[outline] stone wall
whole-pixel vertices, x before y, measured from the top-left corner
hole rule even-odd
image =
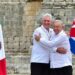
[[[75,13],[74,15],[75,11],[75,1],[73,0],[68,0],[70,1],[66,0],[50,0],[46,1],[48,0],[43,0],[42,7],[41,13],[42,12],[43,13],[44,12],[48,12],[52,14],[55,18],[59,18],[66,24],[71,24],[71,23],[73,19],[74,17],[75,19]]]
[[[27,36],[29,35],[27,32],[28,35],[23,35],[26,34],[22,31],[24,31],[23,27],[24,28],[26,20],[25,22],[25,18],[24,20],[23,16],[25,17],[24,13],[24,9],[26,4],[25,1],[21,0],[22,1],[18,0],[14,1],[11,0],[7,1],[9,0],[5,1],[7,0],[3,1],[3,0],[0,2],[0,23],[2,24],[3,30],[4,39],[5,47],[7,62],[7,71],[8,75],[14,74],[18,74],[23,75],[21,74],[29,73],[27,69],[28,69],[28,65],[29,65],[28,63],[24,64],[26,59],[28,58],[25,57],[25,53],[28,52],[30,45],[30,38]]]
[[[56,18],[61,18],[64,22],[66,24],[70,24],[75,15],[75,0],[68,0],[70,1],[66,0],[65,1],[63,0],[42,0],[36,1],[38,0],[31,2],[33,1],[28,2],[28,0],[0,0],[0,22],[2,26],[3,30],[4,39],[5,47],[7,62],[7,69],[8,75],[29,75],[30,73],[30,66],[29,61],[30,63],[29,59],[30,61],[31,46],[32,34],[36,26],[40,25],[38,23],[37,25],[36,19],[37,21],[37,16],[41,15],[41,13],[46,13],[46,12],[50,13]]]
[[[30,66],[29,62],[30,58],[31,43],[32,37],[32,33],[35,27],[35,17],[37,13],[38,10],[38,13],[41,6],[40,2],[36,2],[26,3],[26,0],[0,0],[0,22],[2,26],[3,30],[3,34],[4,38],[5,47],[7,62],[7,71],[8,75],[29,75],[30,73]]]

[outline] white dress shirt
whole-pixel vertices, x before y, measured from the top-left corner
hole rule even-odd
[[[48,48],[58,47],[56,48],[62,47],[66,49],[67,51],[67,53],[66,54],[62,54],[55,52],[52,51],[54,50],[51,50],[50,55],[50,67],[53,68],[60,68],[65,66],[72,65],[72,55],[70,50],[70,46],[69,39],[65,32],[63,30],[58,34],[56,35],[55,33],[54,36],[50,39],[52,40],[48,40],[44,38],[41,38],[40,41],[41,46],[44,46]]]
[[[36,36],[34,35],[39,35],[40,33],[41,37],[43,37],[47,39],[48,40],[51,36],[53,31],[50,27],[49,32],[43,27],[43,25],[40,27],[39,27],[34,31],[33,36],[33,45],[31,57],[31,62],[44,63],[49,63],[49,56],[50,58],[49,54],[49,50],[48,49],[50,48],[45,48],[44,46],[42,47],[39,42],[36,41],[34,37]]]

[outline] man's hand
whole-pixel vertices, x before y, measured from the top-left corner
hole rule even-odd
[[[68,51],[64,48],[62,47],[58,47],[60,48],[57,48],[57,52],[61,54],[66,54],[67,52]]]
[[[35,40],[39,42],[41,37],[40,35],[35,35]]]

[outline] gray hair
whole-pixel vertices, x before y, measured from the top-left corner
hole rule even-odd
[[[52,19],[52,15],[48,13],[42,13],[42,14],[38,16],[38,18],[37,22],[41,24],[42,21],[44,17],[49,16],[51,21]]]
[[[42,19],[47,16],[51,19],[49,20],[52,20],[52,15],[48,13],[42,15]]]
[[[65,26],[65,24],[60,20],[56,20],[53,22],[58,22],[63,26]]]

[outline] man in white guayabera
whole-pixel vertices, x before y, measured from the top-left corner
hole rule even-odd
[[[54,24],[54,29],[53,27],[54,31],[54,34],[50,39],[49,41],[47,38],[40,36],[42,35],[37,36],[37,34],[35,39],[39,42],[39,43],[42,47],[46,47],[50,49],[51,48],[55,47],[59,48],[57,47],[62,47],[66,49],[67,53],[65,54],[61,54],[57,52],[53,52],[53,50],[50,50],[50,67],[51,69],[50,70],[51,74],[49,75],[72,75],[72,55],[70,50],[70,46],[69,39],[67,35],[64,30],[63,31],[64,26],[63,22],[60,20],[55,20],[53,26]]]
[[[48,14],[43,15],[41,21],[41,26],[36,29],[35,30],[33,34],[33,45],[31,57],[31,75],[49,75],[49,69],[50,71],[49,67],[50,53],[50,49],[48,48],[46,48],[40,45],[40,43],[35,40],[35,36],[40,34],[41,36],[42,37],[43,37],[48,40],[50,39],[53,34],[53,29],[50,28],[50,26],[52,22],[52,16],[51,15],[47,13]],[[65,54],[66,52],[66,50],[64,48],[60,47],[56,48],[56,46],[53,51],[56,52],[57,50],[57,52]]]

